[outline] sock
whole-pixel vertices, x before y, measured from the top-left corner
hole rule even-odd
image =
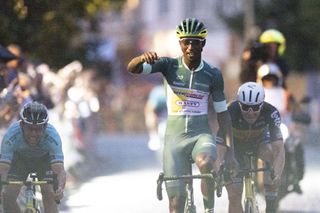
[[[206,213],[207,211],[212,209],[213,211],[214,202],[214,198],[209,199],[208,197],[203,196],[203,200],[205,211]]]

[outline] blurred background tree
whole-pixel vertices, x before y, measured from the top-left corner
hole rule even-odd
[[[12,43],[20,45],[24,53],[31,57],[39,59],[54,67],[59,67],[63,66],[71,61],[76,59],[85,62],[85,56],[87,47],[83,38],[83,31],[87,30],[91,32],[97,31],[96,24],[99,18],[99,12],[111,10],[119,11],[126,0],[57,0],[53,1],[49,0],[14,0],[10,1],[4,0],[0,0],[0,44],[5,45]]]
[[[285,35],[287,42],[287,47],[285,56],[292,69],[297,71],[316,70],[320,70],[320,19],[315,17],[320,17],[320,1],[312,0],[245,0],[244,10],[240,10],[236,13],[227,13],[219,7],[217,11],[228,26],[240,36],[243,37],[249,32],[244,32],[245,26],[248,19],[244,18],[249,14],[252,13],[250,20],[253,20],[253,26],[250,26],[254,29],[258,28],[258,33],[269,28],[274,28],[280,30]],[[252,8],[250,10],[250,4],[252,4]],[[223,8],[227,6],[222,4]]]

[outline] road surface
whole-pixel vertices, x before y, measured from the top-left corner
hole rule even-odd
[[[95,158],[98,159],[96,169],[86,173],[87,178],[85,182],[71,190],[60,207],[62,213],[134,213],[161,213],[168,212],[168,201],[164,190],[163,189],[164,200],[158,201],[156,197],[156,180],[158,175],[161,170],[161,164],[158,162],[155,153],[147,149],[147,137],[144,135],[132,135],[110,136],[102,135],[97,140],[97,152]],[[305,177],[302,183],[303,195],[289,194],[281,203],[281,213],[320,213],[320,148],[319,142],[313,142],[306,145],[306,163],[307,165]],[[223,191],[222,197],[216,200],[216,208],[218,213],[227,213],[227,202],[226,191]],[[202,212],[202,201],[198,186],[199,182],[196,180],[195,187],[196,204],[199,212]],[[260,203],[261,209],[264,209],[264,203],[261,198]]]

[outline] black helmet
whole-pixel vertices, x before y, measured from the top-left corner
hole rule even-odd
[[[42,104],[37,102],[30,102],[32,103],[27,103],[22,109],[20,113],[20,117],[22,121],[28,124],[38,125],[42,125],[47,123],[49,119],[48,115],[48,111],[45,105]]]

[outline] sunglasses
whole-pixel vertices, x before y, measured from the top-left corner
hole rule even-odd
[[[249,105],[243,104],[239,102],[239,105],[241,109],[241,111],[246,112],[247,112],[251,109],[253,112],[257,112],[261,110],[263,105],[264,104],[253,105]]]
[[[192,44],[193,45],[198,46],[202,45],[205,40],[206,39],[194,38],[181,38],[180,40],[183,44],[187,46],[188,45]]]

